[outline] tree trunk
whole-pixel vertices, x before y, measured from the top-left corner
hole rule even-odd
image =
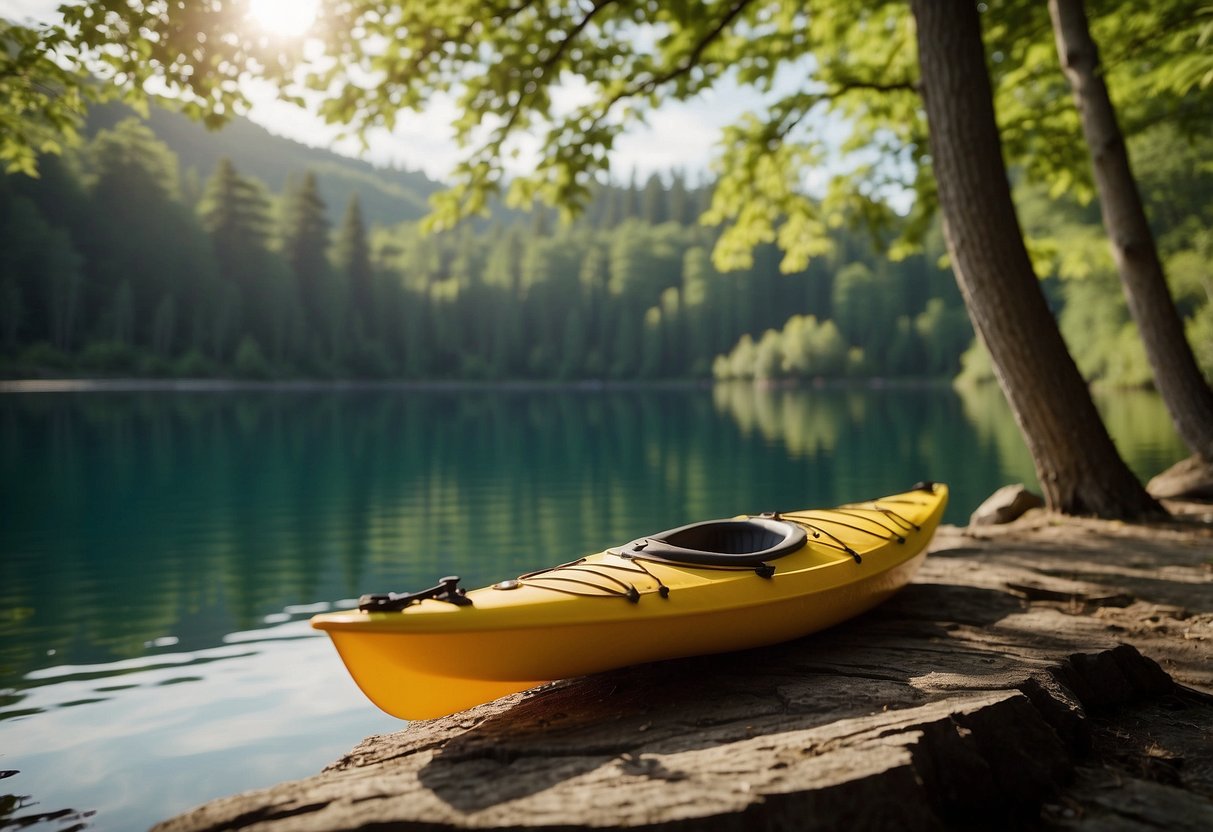
[[[1068,514],[1088,514],[1111,518],[1136,518],[1162,512],[1118,455],[1050,311],[1028,257],[1014,209],[995,118],[977,8],[971,0],[912,0],[931,150],[949,253],[970,316],[991,357],[996,375],[1032,455],[1048,508]]]
[[[1203,378],[1184,333],[1183,322],[1174,305],[1130,165],[1127,151],[1102,74],[1098,49],[1091,36],[1083,0],[1050,0],[1049,7],[1060,62],[1070,85],[1092,159],[1101,212],[1130,311],[1139,329],[1156,384],[1179,434],[1192,452],[1208,462],[1213,462],[1213,392]]]

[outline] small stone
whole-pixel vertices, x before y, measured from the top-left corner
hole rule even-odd
[[[973,513],[970,518],[970,526],[983,526],[1005,524],[1016,520],[1030,509],[1044,507],[1044,502],[1041,497],[1029,491],[1022,483],[1003,486],[985,500]]]
[[[1213,465],[1196,456],[1192,456],[1181,461],[1151,479],[1147,485],[1147,491],[1157,499],[1188,499],[1200,501],[1213,500]]]

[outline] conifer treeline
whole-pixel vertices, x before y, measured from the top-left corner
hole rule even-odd
[[[876,256],[866,237],[839,231],[834,252],[798,274],[780,275],[774,247],[760,247],[748,271],[719,275],[710,264],[713,232],[693,224],[710,193],[677,176],[600,189],[576,224],[561,228],[546,211],[428,236],[411,224],[367,233],[357,199],[351,199],[339,227],[331,229],[313,176],[304,172],[276,197],[257,180],[224,161],[201,188],[146,126],[130,119],[104,131],[71,159],[46,158],[39,181],[10,176],[0,181],[0,339],[7,373],[70,372],[263,377],[535,378],[540,379],[705,377],[713,371],[726,376],[952,374],[971,336],[949,274],[937,267],[938,241],[923,255],[892,264]]]

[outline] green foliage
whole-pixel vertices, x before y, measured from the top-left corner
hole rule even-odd
[[[280,231],[279,249],[294,278],[296,295],[300,302],[305,328],[323,335],[325,339],[320,353],[339,359],[347,346],[348,328],[348,302],[340,276],[334,273],[329,261],[329,225],[326,207],[318,191],[315,175],[309,170],[298,185],[285,193]]]
[[[175,364],[164,356],[153,353],[143,353],[138,356],[135,366],[138,375],[146,377],[168,377],[172,375]]]
[[[1066,303],[1060,318],[1061,329],[1073,356],[1084,376],[1121,385],[1141,385],[1149,383],[1151,377],[1144,350],[1118,289],[1115,271],[1104,271],[1080,281],[1071,281],[1064,286]]]
[[[176,155],[137,120],[130,119],[97,134],[81,154],[82,179],[89,205],[89,222],[72,231],[83,262],[85,303],[108,310],[97,335],[105,339],[152,345],[161,352],[176,351],[179,331],[161,314],[159,331],[155,331],[157,310],[178,284],[205,296],[216,277],[216,265],[211,247],[188,209],[181,203]],[[71,293],[61,293],[69,301]]]
[[[172,375],[181,378],[202,378],[212,376],[216,374],[215,364],[197,349],[191,349],[179,358],[175,363],[173,367]]]
[[[24,314],[24,306],[21,289],[16,280],[12,278],[8,278],[0,282],[0,339],[7,349],[12,350],[18,344],[18,338]]]
[[[351,330],[355,335],[356,340],[363,340],[371,329],[374,316],[374,298],[373,275],[365,226],[363,222],[360,204],[355,194],[350,200],[334,244],[334,265],[338,273],[344,281],[349,293],[349,309]]]
[[[113,342],[127,346],[132,343],[135,312],[130,281],[123,280],[118,286],[108,313],[108,328],[110,337]]]
[[[1081,205],[1073,193],[1051,197],[1044,185],[1025,182],[1015,190],[1021,219],[1039,273],[1047,277],[1046,286],[1059,301],[1061,330],[1080,369],[1088,380],[1116,386],[1145,386],[1154,382],[1135,323],[1130,318],[1109,245],[1096,211]],[[1187,324],[1189,341],[1198,356],[1208,354],[1199,321],[1213,299],[1213,206],[1207,196],[1213,189],[1213,170],[1206,161],[1213,150],[1213,139],[1207,136],[1184,137],[1173,123],[1160,123],[1139,133],[1130,143],[1130,152],[1136,161],[1140,187],[1159,245],[1176,305]],[[973,379],[989,373],[988,363],[980,361],[961,375]]]
[[[786,324],[781,334],[782,361],[781,370],[783,374],[803,378],[819,376],[831,377],[845,374],[848,368],[848,347],[834,321],[829,320],[819,323],[815,317],[811,316],[793,316]]]
[[[768,380],[778,378],[808,379],[867,374],[924,376],[948,376],[954,373],[959,353],[971,335],[963,310],[947,306],[941,298],[933,298],[918,316],[912,333],[906,325],[906,337],[914,340],[912,347],[916,355],[930,356],[927,360],[907,362],[904,368],[893,369],[889,360],[879,360],[887,349],[886,341],[868,342],[878,359],[870,362],[868,349],[862,337],[868,330],[860,330],[861,340],[849,342],[842,328],[833,320],[819,320],[813,315],[793,315],[780,330],[768,329],[756,343],[748,334],[742,337],[728,354],[719,356],[711,367],[717,380],[740,379]],[[906,317],[873,323],[876,328],[897,328]],[[859,269],[851,269],[852,274],[861,274]],[[954,332],[944,331],[953,326]]]
[[[918,316],[948,280],[920,257],[885,265],[865,236],[834,230],[837,253],[792,276],[781,274],[776,246],[760,246],[749,271],[722,275],[711,263],[712,232],[672,220],[655,226],[634,218],[611,225],[607,206],[657,204],[670,206],[680,177],[652,178],[643,186],[603,187],[581,222],[560,228],[526,223],[426,234],[414,223],[367,233],[359,206],[353,201],[330,246],[323,202],[312,179],[303,176],[283,199],[276,251],[273,197],[261,183],[221,161],[199,197],[196,217],[181,213],[183,197],[169,188],[177,160],[139,126],[125,122],[106,132],[74,163],[93,190],[76,196],[83,208],[68,226],[51,225],[40,212],[50,193],[68,193],[53,163],[40,183],[0,179],[0,236],[13,244],[0,250],[0,279],[12,274],[17,292],[38,302],[6,303],[15,346],[47,339],[69,350],[85,342],[124,342],[130,353],[94,346],[80,369],[95,372],[328,376],[506,378],[635,378],[708,377],[714,359],[745,334],[780,330],[792,312],[811,309],[820,325],[803,335],[787,368],[768,337],[772,377],[805,372],[835,374],[871,371],[886,348],[877,344],[895,324],[885,316],[847,340],[831,318],[837,275],[864,269],[900,300],[873,307]],[[175,246],[193,245],[192,263],[164,259],[165,241],[144,232],[142,212],[150,229],[170,229]],[[131,203],[116,210],[97,198],[102,184]],[[683,187],[683,206],[701,202],[707,189]],[[105,214],[117,214],[136,232],[127,233]],[[862,297],[838,302],[864,308]]]
[[[37,158],[40,154],[60,152],[64,145],[78,141],[85,100],[90,91],[75,68],[54,59],[55,48],[67,35],[62,27],[33,28],[17,25],[0,18],[0,164],[5,172],[37,176]]]
[[[1131,138],[1164,120],[1188,135],[1205,133],[1213,104],[1213,44],[1207,34],[1212,13],[1206,0],[1172,0],[1146,4],[1114,0],[1087,4],[1091,34],[1100,49],[1106,83],[1113,96],[1123,133]],[[1028,1],[1005,4],[984,14],[985,39],[1004,149],[1009,160],[1035,182],[1044,184],[1052,197],[1068,196],[1085,205],[1094,195],[1088,152],[1068,87],[1060,69],[1046,4]]]
[[[291,176],[308,169],[315,173],[320,194],[332,210],[330,220],[337,223],[351,193],[358,195],[365,220],[372,224],[385,225],[420,219],[427,212],[427,197],[440,186],[421,172],[394,167],[386,168],[317,147],[307,146],[270,133],[267,129],[243,117],[235,117],[219,131],[210,130],[181,113],[177,101],[160,97],[149,102],[146,123],[158,137],[177,151],[183,173],[183,195],[188,206],[195,206],[205,180],[212,176],[222,159],[227,158],[238,170],[254,172],[270,191],[282,192]],[[86,136],[110,127],[135,114],[129,107],[115,102],[90,106],[83,129]]]
[[[970,334],[955,287],[943,268],[941,233],[919,210],[905,219],[881,213],[879,196],[891,185],[891,169],[877,165],[850,173],[873,179],[857,191],[805,199],[801,162],[828,149],[801,133],[801,121],[834,107],[852,112],[857,131],[896,116],[905,120],[901,142],[920,131],[903,9],[880,3],[852,27],[825,6],[811,27],[812,37],[834,42],[838,53],[814,72],[837,82],[816,101],[785,102],[787,132],[764,153],[754,152],[744,177],[691,187],[677,173],[619,186],[592,181],[584,214],[568,226],[541,212],[529,221],[501,211],[492,225],[428,234],[417,223],[368,230],[360,202],[351,200],[332,240],[319,177],[303,170],[281,197],[228,161],[218,163],[192,211],[180,186],[179,161],[144,125],[119,120],[62,161],[42,160],[43,179],[0,178],[0,333],[9,355],[44,341],[89,372],[453,378],[577,378],[937,376],[954,374]],[[1035,257],[1084,370],[1098,380],[1140,384],[1146,376],[1094,211],[1026,179],[1016,193]],[[1175,296],[1207,368],[1213,210],[1205,196],[1213,185],[1209,140],[1164,123],[1132,140],[1134,157],[1151,160],[1140,176],[1170,269]],[[737,250],[741,272],[725,274],[711,260],[728,249],[727,235],[753,235]],[[807,266],[779,238],[790,221],[804,223],[794,236],[815,248]],[[709,204],[735,227],[717,233],[692,222]],[[755,193],[756,220],[728,219],[728,205]],[[919,239],[920,253],[901,245],[895,262],[879,253],[893,240]],[[765,129],[757,120],[736,135],[739,154]],[[877,69],[887,64],[890,87],[875,102]],[[855,223],[881,226],[875,237]],[[843,78],[846,66],[866,72]],[[880,31],[887,40],[865,46]]]
[[[182,101],[184,113],[218,124],[247,106],[242,80],[251,76],[268,81],[284,100],[302,104],[310,91],[323,118],[358,133],[395,126],[399,113],[445,97],[455,101],[454,137],[466,152],[453,173],[452,187],[433,197],[430,228],[449,228],[462,218],[486,213],[503,192],[514,207],[547,202],[571,216],[602,187],[617,136],[663,102],[691,100],[726,83],[739,85],[762,102],[761,110],[745,114],[722,134],[711,202],[690,210],[673,188],[666,199],[652,181],[602,203],[605,228],[634,217],[653,223],[700,214],[725,228],[713,242],[715,264],[722,270],[752,267],[755,247],[774,244],[783,252],[782,269],[793,274],[830,250],[835,229],[866,226],[900,258],[924,242],[936,203],[918,82],[913,20],[906,4],[884,0],[862,4],[835,0],[805,5],[777,0],[693,0],[678,3],[492,4],[463,0],[440,3],[323,2],[305,61],[301,40],[269,37],[248,26],[238,3],[171,4],[88,2],[62,7],[62,24],[7,28],[8,63],[0,66],[2,117],[24,129],[5,132],[0,154],[29,169],[49,132],[70,137],[82,99],[123,93],[138,102],[152,79]],[[1213,15],[1206,0],[1174,0],[1146,5],[1117,0],[1095,8],[1092,26],[1129,136],[1165,117],[1189,133],[1207,128],[1213,87]],[[983,27],[1008,161],[1058,195],[1090,199],[1089,166],[1057,59],[1044,3],[1017,1],[983,6]],[[506,178],[506,168],[522,141],[538,141],[536,170]],[[907,203],[914,196],[909,216],[902,222],[889,205]],[[556,94],[572,78],[579,83],[575,98]]]
[[[958,388],[970,388],[996,381],[992,361],[980,338],[975,337],[961,356],[961,370],[955,379],[955,383]]]
[[[430,227],[441,228],[488,210],[491,198],[504,192],[510,205],[529,206],[537,200],[560,207],[567,215],[586,202],[606,169],[615,138],[663,100],[691,100],[728,78],[777,99],[766,116],[749,115],[726,136],[711,216],[730,224],[717,249],[718,267],[744,267],[753,244],[777,241],[786,253],[782,268],[795,273],[828,248],[827,229],[851,222],[886,223],[892,219],[883,199],[907,185],[928,187],[912,166],[923,159],[922,120],[915,93],[913,30],[902,3],[869,3],[863,15],[839,0],[815,5],[810,16],[799,4],[710,0],[675,4],[602,2],[585,7],[533,4],[490,6],[468,0],[435,4],[324,3],[313,36],[326,60],[305,63],[300,42],[263,37],[242,24],[242,7],[96,3],[63,7],[64,25],[24,33],[44,55],[54,54],[128,90],[136,100],[151,78],[183,101],[183,111],[212,123],[224,122],[247,105],[240,79],[252,74],[277,86],[282,98],[300,103],[305,90],[322,91],[320,115],[357,132],[394,125],[400,110],[422,107],[438,94],[455,99],[454,139],[468,151],[454,172],[452,188],[433,197]],[[892,166],[865,159],[830,184],[821,207],[808,197],[801,177],[807,166],[820,163],[830,150],[820,128],[833,124],[826,112],[848,118],[855,127],[844,148],[899,154]],[[614,223],[633,216],[658,222],[674,212],[655,190],[629,189],[629,199],[611,209]],[[538,137],[541,150],[536,170],[504,184],[505,167],[522,136]],[[555,85],[579,77],[586,93],[578,103],[557,102]],[[808,85],[784,95],[776,77],[782,70],[805,73]]]
[[[241,176],[228,158],[220,160],[200,199],[198,211],[202,226],[212,238],[224,258],[223,266],[225,271],[231,271],[238,260],[248,256],[255,248],[266,248],[272,232],[268,193],[257,180]]]
[[[53,374],[67,370],[72,367],[72,357],[47,342],[39,342],[26,347],[19,355],[16,363],[24,371],[23,375],[36,375]]]
[[[219,358],[231,356],[241,330],[253,332],[270,344],[276,356],[280,356],[295,336],[300,298],[295,296],[294,277],[280,255],[269,250],[274,230],[268,191],[259,181],[240,175],[229,160],[222,159],[206,186],[198,206],[199,223],[207,232],[216,255],[219,275],[216,288],[208,293],[206,284],[200,284],[204,297],[198,300],[213,307],[212,322],[208,332],[192,339],[195,348],[206,342]]]
[[[83,270],[84,260],[77,252],[69,233],[64,228],[50,230],[45,253],[43,286],[45,291],[45,306],[49,322],[49,334],[52,342],[57,348],[67,351],[72,349],[76,339],[84,279]]]
[[[137,352],[130,344],[115,340],[94,341],[87,344],[79,355],[78,363],[85,370],[104,375],[130,372],[136,369],[137,361]]]
[[[0,335],[0,342],[12,351],[19,344],[45,339],[61,349],[70,349],[76,337],[76,320],[81,301],[83,279],[81,259],[69,233],[50,224],[44,215],[41,201],[20,192],[13,181],[0,181]],[[34,195],[44,188],[59,193],[53,174],[37,184]],[[48,209],[62,216],[73,212],[46,200]],[[66,196],[84,199],[77,191]]]
[[[250,336],[246,335],[241,340],[236,351],[233,366],[236,373],[239,377],[249,379],[266,379],[272,376],[271,369],[256,340]]]
[[[155,353],[160,356],[166,356],[173,352],[177,322],[176,301],[174,295],[168,294],[163,297],[154,314],[152,323],[151,346]]]
[[[914,331],[921,346],[923,358],[923,372],[929,375],[951,376],[957,372],[957,357],[973,337],[972,329],[963,308],[949,307],[942,298],[932,298],[921,313],[914,320]]]
[[[1196,314],[1189,319],[1186,328],[1187,337],[1192,345],[1198,362],[1206,378],[1213,384],[1213,302],[1206,305]]]

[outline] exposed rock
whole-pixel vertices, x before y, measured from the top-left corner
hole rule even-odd
[[[1042,513],[1010,526],[941,530],[917,581],[878,610],[826,633],[771,648],[648,665],[557,683],[385,736],[371,737],[317,776],[212,802],[158,826],[160,830],[508,829],[617,827],[666,830],[1022,828],[1208,828],[1213,807],[1213,698],[1191,688],[1213,692],[1213,530],[1175,524],[1141,527],[1092,520],[1063,521]]]
[[[1028,490],[1022,483],[1004,486],[996,491],[981,504],[970,516],[970,526],[984,526],[1010,523],[1018,519],[1029,510],[1044,507],[1044,502],[1042,498]]]
[[[1148,492],[1157,499],[1181,499],[1207,501],[1213,501],[1213,465],[1194,455],[1179,462],[1152,478],[1147,485]]]
[[[1092,758],[1100,764],[1079,767],[1075,781],[1065,794],[1068,805],[1046,806],[1045,813],[1060,829],[1086,830],[1125,828],[1195,831],[1213,829],[1213,771],[1208,750],[1213,746],[1213,709],[1206,699],[1182,691],[1175,695],[1166,696],[1118,711],[1113,715],[1094,715],[1090,720],[1093,749]]]

